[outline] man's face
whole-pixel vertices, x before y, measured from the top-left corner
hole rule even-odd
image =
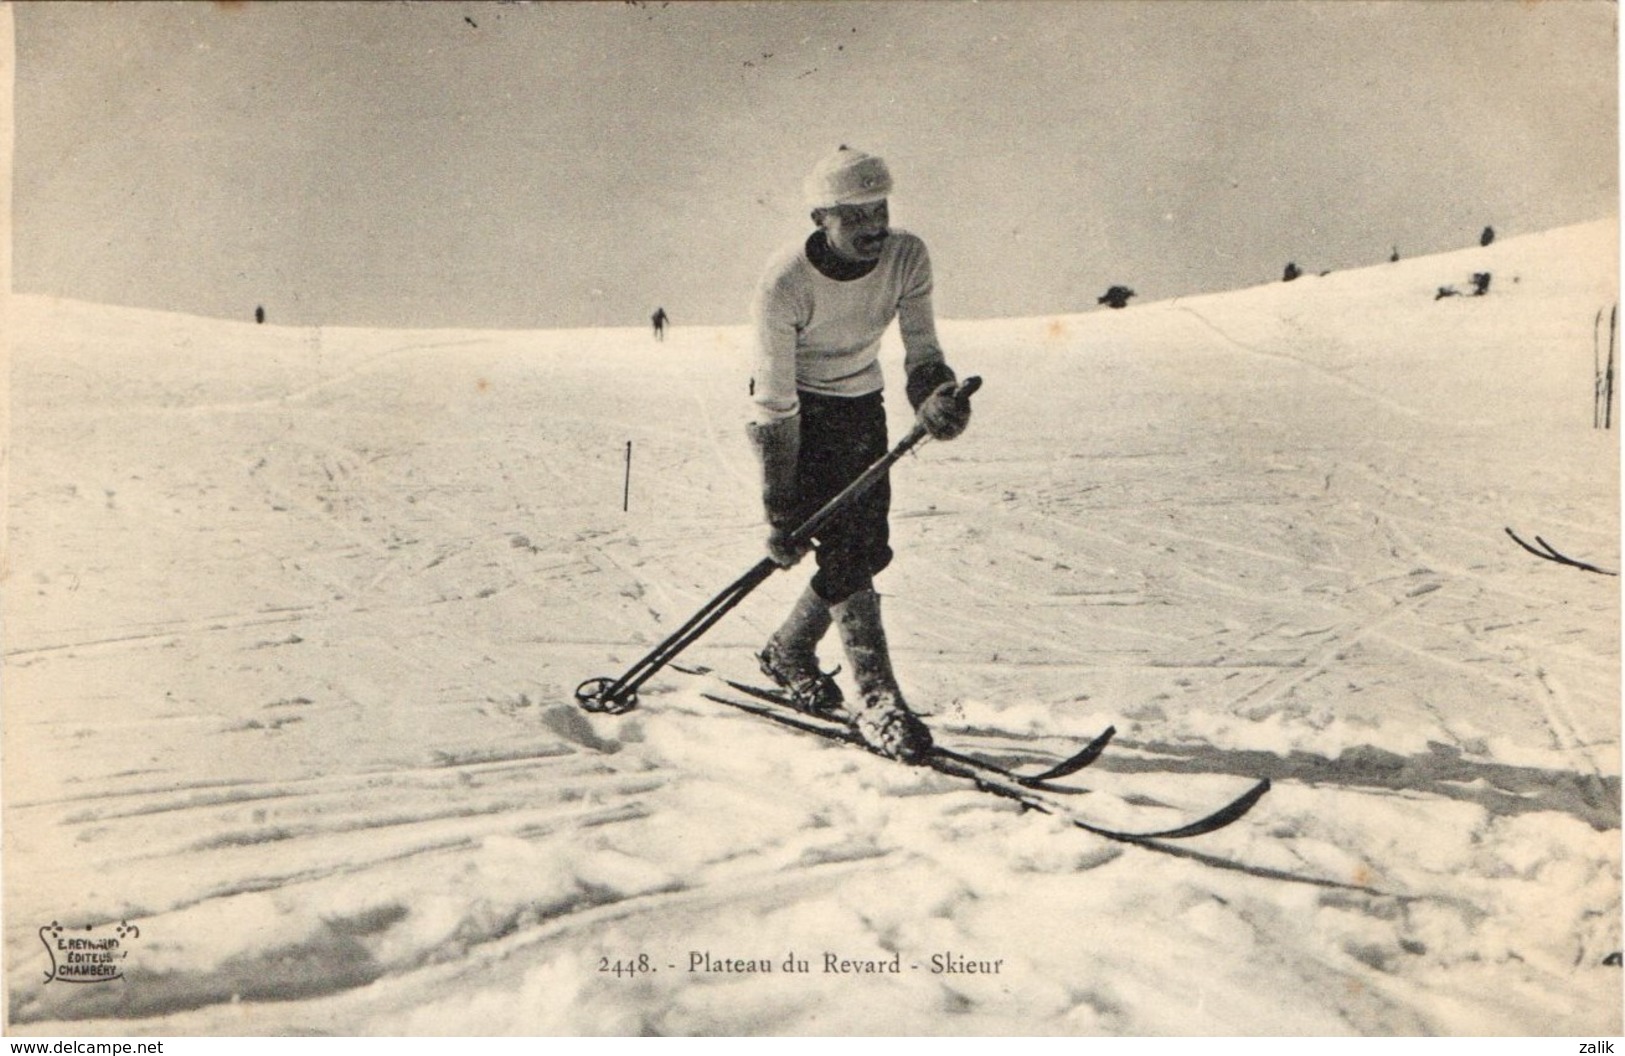
[[[842,257],[857,261],[871,261],[879,258],[888,234],[889,216],[887,200],[883,200],[867,205],[842,205],[823,210],[820,222],[832,250]]]

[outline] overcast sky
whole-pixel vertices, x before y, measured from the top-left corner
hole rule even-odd
[[[1143,301],[1277,280],[1289,260],[1312,272],[1473,245],[1486,224],[1516,235],[1617,212],[1616,6],[1599,0],[1460,2],[948,2],[635,4],[17,4],[14,259],[17,290],[247,319],[263,304],[272,322],[331,325],[552,327],[642,325],[659,304],[681,325],[742,323],[757,274],[774,247],[809,230],[799,182],[817,158],[843,141],[885,155],[895,174],[892,221],[925,237],[936,265],[938,314],[956,319],[1088,311],[1109,284],[1132,285]]]

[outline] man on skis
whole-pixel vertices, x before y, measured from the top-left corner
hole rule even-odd
[[[815,231],[772,256],[754,300],[753,420],[747,428],[762,467],[769,554],[783,568],[797,563],[804,551],[789,544],[792,531],[889,450],[878,353],[882,334],[896,318],[905,350],[906,394],[926,431],[937,440],[953,439],[967,427],[971,411],[937,342],[931,298],[932,273],[925,245],[917,236],[889,228],[888,201],[893,182],[883,159],[843,146],[819,162],[803,184]],[[903,698],[892,670],[873,577],[889,564],[889,482],[885,477],[816,535],[817,573],[758,657],[762,670],[806,709],[838,718],[848,711],[853,728],[872,749],[907,762],[919,762],[931,751],[931,735]],[[815,648],[832,623],[837,627],[861,698],[848,708],[836,683],[820,668]]]

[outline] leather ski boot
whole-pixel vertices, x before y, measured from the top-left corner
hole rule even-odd
[[[787,693],[796,708],[822,717],[844,719],[844,696],[831,674],[821,671],[816,655],[816,646],[830,627],[832,620],[829,606],[809,586],[803,593],[783,625],[773,634],[757,657],[761,671]]]
[[[860,697],[853,709],[852,727],[872,750],[888,757],[912,764],[920,764],[930,753],[934,744],[928,728],[908,707],[894,677],[880,615],[879,595],[870,588],[854,594],[831,609],[856,680]]]

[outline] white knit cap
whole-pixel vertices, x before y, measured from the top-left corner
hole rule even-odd
[[[843,145],[819,162],[804,182],[804,192],[808,206],[815,208],[826,208],[842,205],[863,205],[883,200],[889,196],[894,185],[883,159]]]

